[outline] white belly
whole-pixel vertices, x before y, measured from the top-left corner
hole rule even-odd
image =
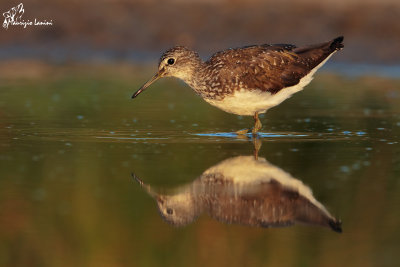
[[[294,86],[285,88],[275,94],[272,94],[268,92],[264,92],[260,90],[254,90],[250,91],[246,90],[236,91],[233,95],[225,97],[224,99],[219,101],[215,100],[205,99],[208,103],[221,109],[229,113],[240,115],[254,115],[256,112],[261,113],[265,113],[269,109],[279,104],[292,95],[300,90],[311,81],[311,79],[305,84],[298,83],[300,84]]]
[[[281,103],[285,100],[290,97],[295,93],[302,90],[305,86],[309,84],[313,78],[314,73],[328,60],[333,53],[329,56],[299,81],[299,83],[293,86],[284,88],[277,93],[273,94],[256,89],[252,90],[241,90],[234,93],[233,95],[227,96],[221,100],[204,99],[209,103],[229,113],[240,115],[254,115],[256,112],[261,113],[265,113],[269,109]]]

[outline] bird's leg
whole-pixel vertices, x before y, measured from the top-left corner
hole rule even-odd
[[[262,128],[262,125],[260,121],[258,116],[258,112],[257,111],[254,115],[255,124],[253,129],[252,132],[253,135],[256,135],[258,131]]]

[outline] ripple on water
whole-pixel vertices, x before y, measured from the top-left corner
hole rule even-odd
[[[218,142],[222,141],[227,142],[233,142],[246,140],[254,138],[251,132],[244,135],[239,135],[234,132],[197,132],[152,130],[152,131],[136,129],[137,130],[125,129],[82,129],[73,128],[64,130],[54,129],[43,129],[33,132],[29,129],[14,131],[10,128],[9,131],[13,131],[14,138],[18,138],[22,140],[61,141],[67,146],[72,145],[72,142],[148,142],[159,143],[194,142]],[[257,137],[266,141],[277,141],[281,140],[288,141],[292,140],[301,141],[329,141],[354,139],[361,140],[365,140],[370,138],[367,132],[360,130],[356,131],[338,130],[329,130],[325,132],[259,132]],[[394,142],[394,140],[381,140],[379,141]]]
[[[232,138],[249,137],[253,137],[252,133],[248,133],[244,135],[238,135],[237,133],[233,132],[219,132],[215,133],[198,133],[192,134],[197,136],[212,137],[223,137]],[[261,138],[276,137],[306,137],[310,135],[306,134],[288,133],[260,133],[262,132],[258,133],[257,137]]]
[[[367,138],[367,133],[363,131],[358,131],[354,132],[348,131],[336,132],[333,130],[324,133],[318,132],[309,132],[305,133],[293,132],[284,132],[266,133],[260,132],[257,134],[257,138],[276,140],[280,139],[285,140],[293,139],[300,140],[302,139],[307,140],[319,141],[318,140],[324,141],[348,139],[350,137],[362,137]],[[210,133],[193,133],[192,135],[203,137],[207,137],[212,138],[214,137],[219,138],[230,138],[234,139],[253,138],[252,133],[248,133],[244,135],[239,135],[234,132],[214,132]]]

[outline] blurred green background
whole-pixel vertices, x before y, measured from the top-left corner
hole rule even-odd
[[[23,19],[53,19],[53,26],[0,28],[0,266],[305,266],[396,266],[399,260],[400,238],[400,148],[398,142],[400,133],[399,26],[399,4],[395,1],[194,1],[43,1],[25,0]],[[343,222],[343,234],[337,234],[325,228],[296,225],[288,228],[263,229],[218,223],[204,214],[195,222],[183,228],[176,228],[165,223],[158,214],[156,204],[131,178],[132,171],[146,182],[161,190],[190,183],[210,167],[228,158],[253,153],[252,141],[214,133],[227,133],[250,126],[253,118],[227,114],[205,103],[180,81],[172,79],[160,80],[133,102],[129,96],[155,72],[158,58],[164,50],[176,44],[183,44],[199,51],[204,59],[220,49],[257,43],[294,43],[299,45],[328,40],[338,35],[345,35],[345,49],[336,54],[306,89],[269,111],[262,119],[264,127],[260,156],[303,182],[313,190],[315,198]],[[2,13],[21,2],[5,0],[0,3]]]

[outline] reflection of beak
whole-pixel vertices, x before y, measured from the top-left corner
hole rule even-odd
[[[133,173],[132,172],[132,176],[140,185],[140,186],[146,190],[150,196],[155,197],[157,196],[155,192],[154,193],[150,186],[151,185],[144,184],[144,182],[138,177]]]
[[[132,99],[136,97],[143,91],[153,83],[157,80],[162,77],[163,73],[163,71],[162,70],[157,73],[147,82],[138,90],[132,95]]]

